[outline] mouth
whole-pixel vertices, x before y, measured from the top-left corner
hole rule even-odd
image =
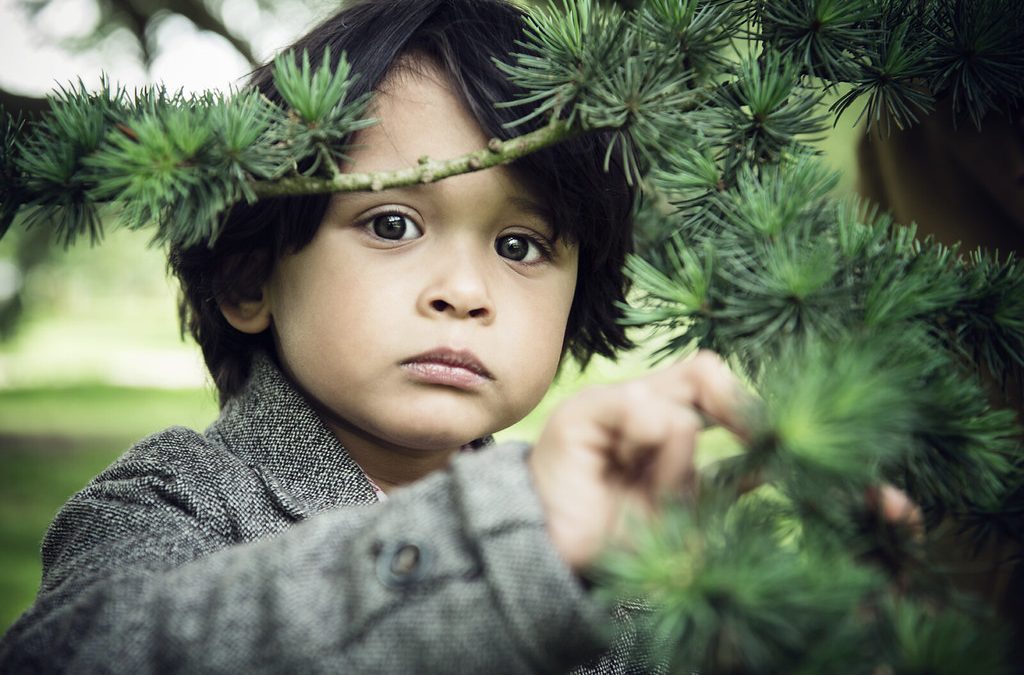
[[[401,362],[400,366],[408,372],[415,380],[427,384],[434,384],[464,389],[471,389],[494,379],[494,377],[471,351],[440,348],[423,353]]]

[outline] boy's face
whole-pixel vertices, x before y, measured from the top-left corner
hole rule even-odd
[[[538,196],[505,168],[494,168],[416,187],[335,196],[313,241],[299,252],[282,258],[265,288],[263,297],[283,367],[315,403],[344,444],[446,451],[516,422],[538,403],[556,374],[576,281],[577,248],[552,240],[552,229]],[[441,161],[485,146],[488,140],[436,70],[421,65],[421,73],[402,72],[390,79],[385,92],[377,95],[372,113],[381,123],[358,134],[349,170],[370,172],[414,166],[422,155]]]

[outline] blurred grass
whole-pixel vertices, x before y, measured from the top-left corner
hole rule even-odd
[[[62,504],[139,438],[168,426],[183,425],[202,430],[216,415],[216,402],[212,392],[204,389],[173,390],[123,387],[93,384],[0,390],[0,571],[0,632],[4,631],[32,601],[40,579],[39,547],[44,531]]]
[[[177,424],[202,428],[212,420],[216,412],[216,400],[213,392],[205,389],[172,390],[153,388],[133,388],[96,384],[1,390],[0,395],[0,436],[54,436],[64,438],[72,445],[98,439],[137,439],[170,425]]]

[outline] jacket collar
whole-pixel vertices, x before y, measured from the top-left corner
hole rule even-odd
[[[341,505],[368,504],[377,503],[375,492],[366,475],[316,413],[267,354],[257,353],[253,359],[250,377],[241,393],[229,400],[218,418],[207,431],[207,435],[219,440],[276,488],[292,500],[296,518]]]

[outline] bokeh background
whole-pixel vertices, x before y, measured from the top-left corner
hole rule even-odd
[[[216,396],[206,377],[197,346],[181,338],[177,325],[175,284],[168,277],[163,251],[149,245],[147,233],[109,230],[100,246],[81,241],[66,249],[54,243],[44,229],[26,231],[16,226],[0,242],[0,633],[32,602],[40,579],[39,546],[46,527],[63,502],[139,438],[174,424],[203,429],[217,414]],[[130,87],[157,82],[188,91],[238,86],[253,65],[266,59],[337,7],[337,2],[309,0],[0,0],[0,100],[7,109],[31,114],[45,108],[45,96],[56,87],[81,80],[87,87],[97,87],[102,73]],[[553,404],[586,383],[613,380],[645,370],[658,336],[638,335],[643,347],[614,363],[598,359],[583,375],[568,366],[539,409],[502,436],[532,439]],[[853,190],[856,129],[845,119],[821,145],[826,161],[844,174],[838,190]]]

